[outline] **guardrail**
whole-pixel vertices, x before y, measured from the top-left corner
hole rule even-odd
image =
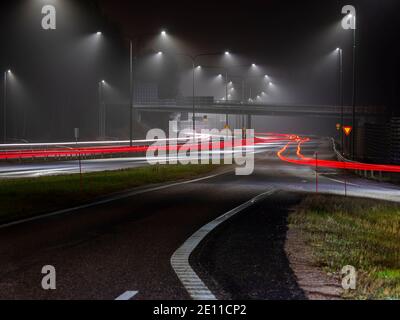
[[[369,178],[376,180],[382,181],[383,179],[382,171],[376,172],[377,171],[358,170],[354,170],[354,173],[360,176],[364,177],[368,179]],[[336,145],[334,138],[330,138],[333,144],[333,149],[339,161],[347,163],[359,163],[359,162],[347,159],[337,150]],[[375,174],[378,173],[378,176]]]

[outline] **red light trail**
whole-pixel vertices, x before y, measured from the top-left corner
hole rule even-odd
[[[200,142],[192,145],[183,144],[160,146],[145,146],[145,145],[130,147],[126,146],[112,147],[61,148],[63,149],[22,150],[4,151],[0,151],[0,160],[44,159],[53,158],[106,155],[129,154],[145,153],[149,151],[178,151],[182,148],[198,151],[204,151],[221,150],[234,147],[233,142],[209,142],[209,148],[205,148]],[[288,142],[277,154],[278,158],[285,162],[297,165],[315,167],[316,163],[316,159],[307,157],[302,154],[302,146],[312,140],[309,138],[303,138],[295,135],[272,133],[259,133],[255,139],[255,145]],[[394,165],[370,164],[355,162],[345,162],[329,160],[318,160],[318,166],[322,168],[340,169],[347,170],[379,171],[384,172],[400,172],[400,166]],[[297,145],[296,158],[293,158],[286,155],[292,145]],[[244,146],[248,143],[245,139],[237,147]]]
[[[298,165],[314,167],[316,166],[316,159],[312,158],[306,157],[301,153],[303,144],[312,141],[308,138],[301,138],[297,136],[288,136],[291,140],[276,154],[280,159],[285,162]],[[357,162],[345,162],[329,160],[322,160],[318,159],[318,167],[335,169],[352,170],[372,171],[383,172],[400,172],[400,166],[394,165],[370,164],[361,163]],[[290,146],[295,143],[297,144],[297,159],[290,158],[284,155],[288,150]]]

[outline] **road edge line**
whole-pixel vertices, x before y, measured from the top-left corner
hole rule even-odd
[[[32,222],[61,215],[65,215],[70,214],[76,211],[110,203],[116,201],[128,198],[134,196],[167,189],[172,188],[178,186],[189,184],[203,181],[218,177],[231,172],[231,170],[226,170],[226,171],[216,174],[191,180],[169,184],[147,189],[137,190],[130,192],[125,193],[98,201],[78,206],[72,208],[64,209],[50,213],[41,215],[12,222],[0,225],[0,230],[19,225],[26,223]]]
[[[219,226],[239,213],[272,195],[276,190],[271,188],[270,190],[256,197],[234,209],[228,212],[202,227],[202,228],[195,233],[179,248],[175,252],[172,256],[170,262],[173,269],[182,284],[193,300],[201,301],[208,300],[217,300],[216,296],[210,290],[196,273],[190,265],[190,257],[195,250],[206,237]]]

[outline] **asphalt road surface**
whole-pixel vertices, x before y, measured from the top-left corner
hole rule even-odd
[[[51,162],[33,163],[21,163],[17,164],[13,163],[0,163],[0,179],[11,178],[30,178],[53,175],[76,174],[80,172],[79,163],[78,161],[49,161]],[[109,159],[87,160],[83,160],[82,163],[83,170],[87,173],[92,172],[99,172],[109,170],[117,170],[134,168],[148,165],[146,159],[142,158],[121,158],[119,159]]]
[[[206,179],[162,189],[57,216],[0,229],[0,299],[116,299],[128,291],[137,292],[131,299],[190,299],[189,294],[171,267],[170,260],[175,251],[194,233],[206,224],[227,212],[271,188],[283,191],[265,199],[261,205],[249,209],[249,213],[262,208],[264,214],[270,214],[271,227],[263,241],[269,241],[269,246],[276,248],[259,259],[276,259],[276,265],[259,278],[267,287],[263,291],[259,287],[247,288],[236,278],[241,269],[220,256],[210,262],[219,270],[230,268],[232,279],[226,278],[210,288],[217,298],[284,299],[302,298],[302,293],[297,287],[285,258],[280,250],[287,211],[299,198],[288,193],[292,191],[315,192],[315,173],[312,168],[295,166],[283,163],[271,152],[264,152],[257,155],[257,168],[253,175],[245,177],[235,176],[233,172]],[[394,200],[400,199],[400,187],[368,181],[354,177],[346,177],[349,183],[348,194]],[[319,180],[319,191],[344,195],[343,176],[332,170],[326,170]],[[57,271],[57,290],[47,292],[41,288],[42,267],[46,265],[53,265]],[[326,140],[304,148],[304,154],[313,154],[317,148],[322,158],[332,156],[331,146]],[[250,258],[240,250],[233,253],[236,261]],[[243,233],[236,237],[233,241],[243,241]],[[249,214],[249,220],[258,219],[258,215]],[[217,256],[222,249],[220,245],[213,254]],[[208,271],[198,270],[200,275]],[[253,258],[253,263],[257,264],[257,259]],[[276,272],[280,268],[284,274]],[[234,246],[226,249],[235,250]],[[258,280],[252,277],[251,282]]]

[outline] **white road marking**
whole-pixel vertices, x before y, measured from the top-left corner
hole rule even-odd
[[[110,203],[115,201],[125,199],[134,196],[148,193],[167,189],[172,188],[178,186],[199,182],[211,179],[225,174],[229,172],[230,170],[218,174],[212,175],[205,177],[183,182],[174,183],[153,188],[133,191],[112,197],[99,201],[67,209],[57,211],[52,213],[46,214],[31,218],[24,219],[6,224],[0,225],[0,230],[10,227],[36,221],[43,219],[72,213],[79,210],[97,206]]]
[[[327,177],[325,177],[325,178],[334,182],[336,182],[342,184],[347,184],[349,186],[363,187],[363,186],[347,182],[331,178]]]
[[[128,301],[130,300],[138,294],[138,291],[127,291],[116,299],[114,300],[117,301]]]
[[[171,259],[171,265],[183,285],[193,300],[217,300],[215,296],[204,283],[191,267],[189,260],[192,253],[205,238],[210,233],[220,225],[234,216],[258,202],[273,194],[276,190],[271,190],[262,194],[240,206],[232,210],[213,221],[203,227],[188,239],[173,255]]]

